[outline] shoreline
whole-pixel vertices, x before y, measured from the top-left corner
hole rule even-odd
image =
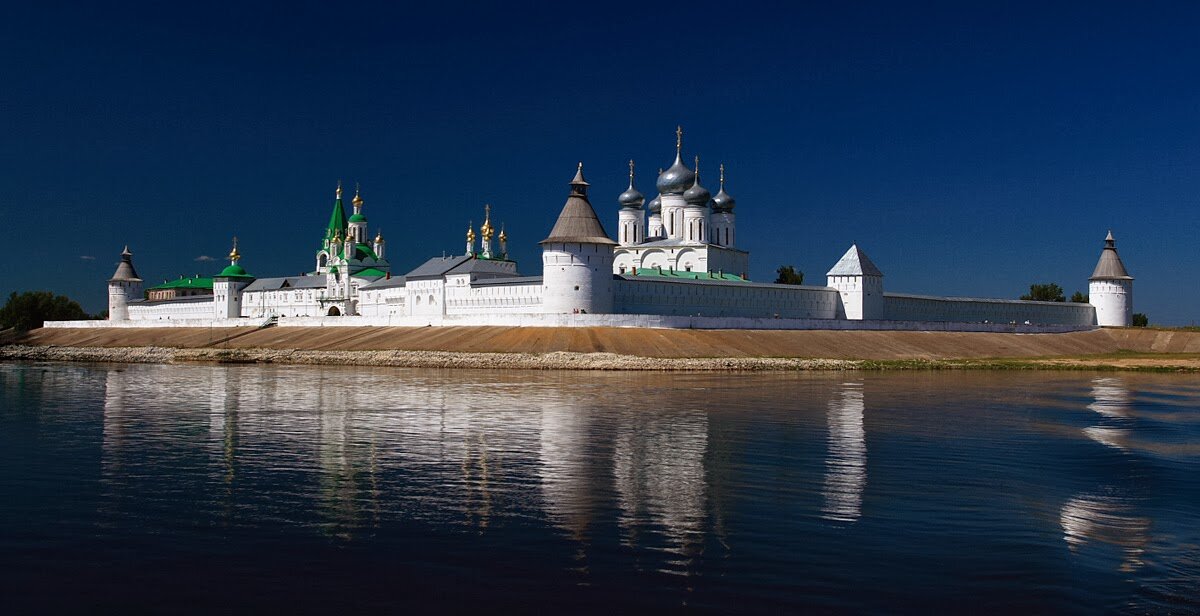
[[[1153,355],[1126,353],[1071,357],[978,358],[964,359],[834,359],[787,357],[647,357],[606,352],[487,353],[480,352],[390,350],[318,350],[239,348],[179,348],[155,346],[103,347],[34,345],[0,345],[0,361],[52,361],[106,363],[148,363],[165,364],[188,363],[367,366],[450,369],[580,370],[669,372],[674,371],[726,372],[739,371],[872,371],[895,370],[1029,370],[1158,372],[1200,373],[1200,355],[1160,353]]]

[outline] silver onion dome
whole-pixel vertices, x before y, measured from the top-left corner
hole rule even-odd
[[[695,183],[695,176],[694,172],[683,164],[677,151],[677,155],[673,165],[657,177],[656,186],[660,194],[682,194]]]
[[[661,194],[650,201],[648,205],[649,212],[652,214],[661,214]]]
[[[700,180],[698,171],[693,174],[693,185],[683,193],[683,197],[687,205],[703,207],[707,205],[712,198],[711,192],[700,184]],[[697,156],[696,163],[697,171],[699,164]]]
[[[730,195],[722,188],[713,199],[713,210],[716,212],[728,212],[732,211],[736,203],[734,198]]]
[[[681,158],[682,132],[681,127],[677,127],[676,156],[673,165],[657,177],[656,186],[660,194],[681,194],[694,184],[694,173],[684,165]]]
[[[720,164],[720,186],[719,191],[713,199],[713,212],[730,212],[734,209],[736,202],[734,198],[725,191],[725,180],[724,165]]]
[[[644,196],[634,187],[634,163],[631,159],[629,162],[629,185],[626,191],[622,192],[618,197],[618,202],[622,208],[639,209],[642,207],[645,201]]]
[[[627,190],[621,193],[618,197],[618,201],[622,208],[640,209],[644,203],[644,196],[631,185]]]

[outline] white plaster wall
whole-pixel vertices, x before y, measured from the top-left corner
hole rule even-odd
[[[933,297],[886,293],[884,297],[886,319],[891,320],[935,322],[1000,323],[1010,323],[1053,324],[1091,327],[1096,324],[1096,311],[1091,304],[1064,302],[1042,302],[990,299]]]
[[[242,292],[242,316],[255,318],[273,316],[320,316],[324,314],[320,302],[326,296],[327,288],[292,289],[248,292]]]
[[[621,314],[684,315],[720,317],[834,319],[837,311],[837,291],[828,288],[781,285],[706,284],[699,282],[644,278],[635,280],[625,279],[616,281],[614,311]]]
[[[550,313],[571,313],[582,311],[588,313],[607,313],[612,311],[613,299],[613,266],[614,256],[612,247],[607,245],[550,243],[543,246],[543,259],[544,311]]]
[[[411,280],[406,282],[405,290],[407,297],[406,302],[409,314],[424,317],[445,315],[445,286],[444,279],[428,279],[426,280]]]
[[[475,287],[447,287],[447,316],[505,313],[520,314],[541,313],[543,309],[544,286],[540,283],[535,282],[527,284],[486,285]]]
[[[631,245],[643,241],[645,238],[644,228],[645,212],[639,209],[635,210],[627,208],[622,208],[618,214],[618,234],[617,241],[622,245]]]
[[[199,300],[169,301],[150,303],[136,303],[128,305],[129,321],[159,321],[185,319],[214,319],[214,303],[211,297],[205,297]]]
[[[731,212],[726,213],[713,213],[710,217],[710,222],[711,226],[710,237],[711,242],[718,245],[728,247],[732,247],[736,246],[736,234],[735,215]]]
[[[874,320],[888,318],[885,303],[881,276],[827,276],[827,285],[839,291],[841,306],[838,312],[838,317],[853,320]]]
[[[1089,303],[1095,307],[1097,323],[1102,326],[1132,326],[1132,280],[1095,280],[1089,282]]]

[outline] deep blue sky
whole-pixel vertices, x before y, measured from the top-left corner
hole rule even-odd
[[[655,169],[671,163],[675,124],[683,124],[685,155],[700,154],[705,183],[715,190],[717,163],[727,163],[729,191],[738,199],[739,243],[751,251],[752,278],[770,281],[778,264],[793,263],[815,284],[852,242],[858,242],[884,272],[887,291],[1016,298],[1033,282],[1059,282],[1069,293],[1085,288],[1109,227],[1135,282],[1135,309],[1162,323],[1195,323],[1200,303],[1200,3],[944,3],[813,3],[500,4],[492,9],[444,1],[431,8],[318,3],[287,5],[180,3],[69,6],[46,2],[7,7],[0,25],[0,210],[10,256],[0,280],[0,292],[41,288],[72,295],[93,312],[105,306],[105,285],[126,242],[149,284],[184,273],[213,273],[224,263],[195,261],[224,255],[237,234],[248,271],[261,277],[310,271],[337,180],[361,182],[371,229],[383,227],[394,268],[403,272],[432,255],[461,251],[467,219],[479,221],[485,201],[505,224],[523,273],[540,273],[539,247],[564,201],[576,161],[584,162],[594,205],[612,234],[629,157],[640,164],[639,188],[652,196]]]

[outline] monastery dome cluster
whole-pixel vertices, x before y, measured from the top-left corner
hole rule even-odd
[[[369,236],[364,201],[357,186],[347,215],[339,181],[328,222],[315,250],[313,270],[298,276],[259,278],[247,273],[235,238],[228,265],[212,278],[188,277],[144,290],[127,246],[109,285],[110,326],[230,325],[238,323],[404,325],[583,325],[741,328],[930,329],[966,331],[1066,331],[1101,326],[1128,326],[1132,318],[1132,279],[1119,256],[1110,231],[1089,283],[1090,303],[1041,302],[914,295],[884,291],[883,272],[856,243],[829,269],[824,286],[769,284],[749,281],[749,252],[738,245],[734,198],[726,191],[726,165],[719,165],[719,190],[715,196],[701,183],[699,157],[691,170],[683,161],[682,129],[677,129],[673,164],[656,177],[657,196],[648,201],[636,187],[634,161],[629,162],[629,186],[617,196],[616,238],[609,235],[591,203],[582,162],[568,185],[567,197],[541,246],[542,275],[522,275],[508,253],[508,233],[493,224],[491,206],[486,204],[481,226],[468,225],[465,250],[456,255],[430,258],[401,276],[393,273],[381,230]]]

